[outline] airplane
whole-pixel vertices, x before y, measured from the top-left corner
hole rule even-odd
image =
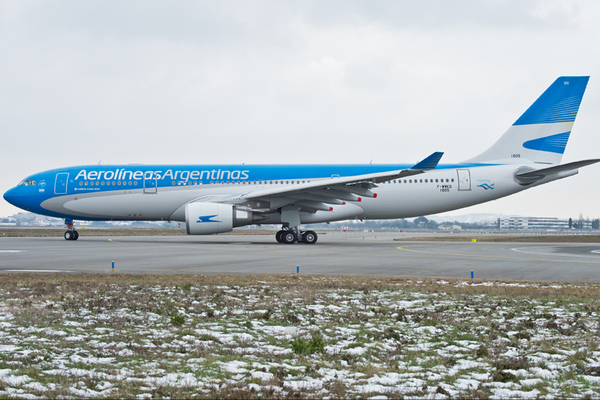
[[[600,161],[594,158],[560,165],[588,80],[588,76],[566,76],[557,78],[546,90],[489,149],[470,159],[456,164],[439,164],[443,152],[435,152],[416,164],[270,165],[92,165],[61,168],[33,174],[5,193],[4,200],[26,211],[64,219],[67,229],[63,236],[67,240],[78,240],[79,234],[73,224],[73,220],[112,221],[118,220],[177,221],[184,222],[189,235],[207,235],[231,231],[236,227],[254,224],[275,224],[283,226],[275,235],[277,242],[315,244],[319,238],[314,231],[302,229],[301,225],[355,219],[398,219],[440,213],[490,201],[576,174],[580,168]]]

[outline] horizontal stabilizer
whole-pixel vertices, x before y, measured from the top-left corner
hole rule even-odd
[[[428,170],[435,169],[437,165],[442,157],[444,153],[442,152],[435,152],[429,156],[412,167],[409,169],[416,170]]]
[[[588,160],[583,160],[564,164],[547,168],[524,172],[515,174],[516,177],[525,178],[530,178],[541,177],[553,174],[564,171],[572,170],[599,162],[600,162],[600,159],[592,159]]]

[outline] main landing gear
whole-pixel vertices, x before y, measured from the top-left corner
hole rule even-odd
[[[282,230],[278,231],[276,235],[276,239],[278,243],[292,244],[296,242],[302,242],[308,244],[313,244],[317,242],[317,234],[312,230],[302,231],[298,228],[301,223],[298,206],[289,205],[281,208],[281,214]]]
[[[305,231],[301,231],[296,228],[295,229],[291,228],[285,228],[277,232],[276,237],[277,242],[287,244],[292,244],[296,242],[302,242],[306,244],[313,244],[317,242],[318,236],[314,231],[310,230]]]
[[[65,241],[66,240],[76,240],[79,238],[79,234],[74,228],[72,219],[65,219],[65,223],[67,227],[67,230],[64,234]]]

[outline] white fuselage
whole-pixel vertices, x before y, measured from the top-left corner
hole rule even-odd
[[[504,197],[531,187],[570,175],[574,172],[539,181],[529,186],[522,186],[513,179],[513,174],[521,165],[506,165],[484,166],[434,170],[423,174],[381,183],[373,191],[377,193],[377,198],[364,197],[359,201],[350,201],[332,206],[333,210],[310,213],[300,212],[301,223],[314,223],[357,218],[366,219],[388,219],[412,217],[433,214],[465,207]],[[143,189],[130,188],[119,190],[82,192],[75,195],[52,196],[40,204],[43,209],[59,214],[81,219],[138,220],[162,220],[185,221],[185,205],[190,202],[225,198],[249,192],[263,190],[276,185],[280,188],[293,185],[288,180],[282,184],[266,181],[232,182],[164,187],[159,188],[155,193],[144,193]],[[265,217],[263,224],[280,223],[280,214],[271,210],[263,210]]]

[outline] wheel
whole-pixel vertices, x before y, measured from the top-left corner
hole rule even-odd
[[[285,232],[282,230],[281,230],[276,233],[276,239],[278,243],[284,243],[283,236]]]
[[[303,242],[307,244],[312,244],[316,243],[318,238],[317,234],[313,231],[309,231],[311,230],[304,232],[303,237]]]
[[[66,240],[73,240],[73,238],[74,236],[72,231],[66,231],[64,234],[65,241]]]
[[[73,236],[72,240],[78,240],[79,237],[79,233],[78,232],[74,230],[73,232]]]
[[[284,231],[284,232],[283,236],[282,234],[283,242],[287,244],[291,244],[295,243],[297,239],[295,234],[293,232],[289,231]]]

